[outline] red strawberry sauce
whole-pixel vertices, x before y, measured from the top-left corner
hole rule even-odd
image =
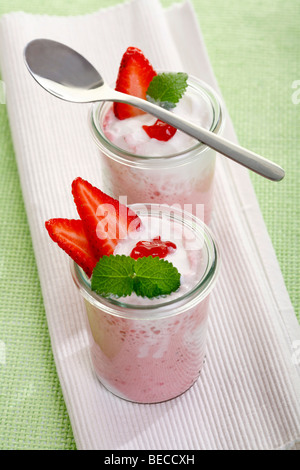
[[[132,258],[137,259],[141,257],[153,256],[154,257],[165,258],[169,254],[176,250],[177,246],[173,242],[167,241],[162,241],[160,236],[158,236],[149,241],[139,241],[133,249],[130,255]]]

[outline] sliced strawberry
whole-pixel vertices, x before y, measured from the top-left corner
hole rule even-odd
[[[94,256],[85,233],[82,221],[80,220],[57,218],[51,219],[45,222],[45,226],[52,240],[56,242],[86,273],[86,274],[91,277],[93,269],[97,263],[98,259]]]
[[[150,83],[152,81],[153,77],[157,75],[152,66],[141,50],[135,47],[130,47],[125,51],[120,64],[115,90],[144,99],[146,99],[146,93]],[[120,120],[139,115],[145,112],[127,104],[115,102],[113,106],[115,116]]]
[[[88,182],[79,177],[72,182],[72,191],[77,210],[84,226],[85,232],[95,256],[98,259],[104,255],[112,255],[119,240],[126,237],[129,232],[134,231],[140,226],[140,218],[130,209],[92,185]]]
[[[160,141],[167,141],[171,138],[173,137],[177,130],[177,129],[166,123],[158,119],[153,125],[144,125],[142,126],[143,128],[150,138],[154,138]]]

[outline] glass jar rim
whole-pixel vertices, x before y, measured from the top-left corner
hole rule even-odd
[[[182,160],[186,161],[190,157],[199,156],[210,148],[201,142],[200,142],[185,150],[175,153],[159,156],[154,156],[134,154],[119,147],[113,144],[105,135],[102,128],[100,121],[101,112],[105,112],[105,107],[111,106],[111,103],[105,102],[96,102],[91,106],[88,117],[88,123],[94,140],[101,151],[106,152],[110,157],[119,161],[130,162],[138,165],[149,164],[149,162],[159,162],[164,161],[173,162],[179,164]],[[223,130],[224,124],[223,106],[220,98],[214,89],[205,82],[197,78],[192,75],[188,75],[188,85],[202,94],[210,102],[213,115],[211,125],[209,131],[219,134]]]
[[[220,257],[219,250],[214,236],[205,223],[192,214],[181,209],[171,207],[172,217],[175,221],[182,221],[182,216],[184,216],[184,221],[190,229],[199,234],[203,237],[203,244],[206,248],[208,256],[206,266],[203,274],[200,280],[189,291],[178,297],[152,305],[147,304],[143,305],[132,304],[120,299],[102,297],[91,290],[90,280],[79,266],[72,259],[70,265],[72,277],[81,294],[84,299],[94,306],[111,315],[129,319],[144,319],[149,315],[149,319],[171,317],[179,314],[191,308],[205,299],[214,287],[218,274]],[[156,210],[159,214],[163,211],[170,213],[169,206],[162,204],[133,204],[128,206],[137,213],[139,207],[146,208],[151,208],[151,215]]]

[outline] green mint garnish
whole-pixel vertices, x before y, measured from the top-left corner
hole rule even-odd
[[[163,259],[156,257],[145,257],[135,260],[129,256],[121,255],[111,255],[102,257],[94,268],[91,281],[91,289],[103,297],[115,296],[116,297],[125,297],[134,292],[139,296],[151,298],[169,294],[177,290],[180,285],[180,275],[177,269],[169,262]]]
[[[147,100],[156,104],[168,110],[174,108],[179,101],[183,95],[187,87],[188,74],[180,72],[178,73],[161,73],[155,76],[150,83],[147,91],[146,96]]]
[[[106,297],[112,294],[118,297],[130,295],[133,291],[134,259],[131,258],[124,255],[112,255],[108,256],[102,256],[93,270],[91,281],[91,289],[100,295]]]
[[[150,298],[157,297],[161,295],[166,295],[177,290],[180,285],[180,275],[177,269],[173,265],[173,264],[163,259],[149,256],[147,257],[138,258],[135,262],[134,290],[137,295]]]

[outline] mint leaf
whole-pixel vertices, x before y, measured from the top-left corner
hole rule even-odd
[[[156,257],[145,257],[135,260],[129,256],[121,255],[111,255],[102,257],[94,268],[91,281],[91,289],[103,297],[115,296],[116,297],[125,297],[134,292],[139,296],[151,298],[169,294],[179,288],[180,284],[180,275],[177,269],[169,262],[163,259]]]
[[[179,101],[183,95],[187,87],[188,74],[180,72],[178,73],[161,73],[155,76],[150,83],[148,89],[146,93],[146,97],[148,101],[152,102],[168,110],[174,108]]]
[[[149,256],[149,257],[137,258],[135,268],[136,276],[134,279],[134,290],[137,295],[150,298],[169,294],[179,288],[180,284],[180,275],[177,269],[169,262],[163,259]]]
[[[94,268],[91,281],[91,289],[101,296],[106,297],[112,295],[119,297],[130,295],[133,291],[134,263],[133,259],[124,255],[117,255],[115,256],[112,255],[108,256],[103,256]]]

